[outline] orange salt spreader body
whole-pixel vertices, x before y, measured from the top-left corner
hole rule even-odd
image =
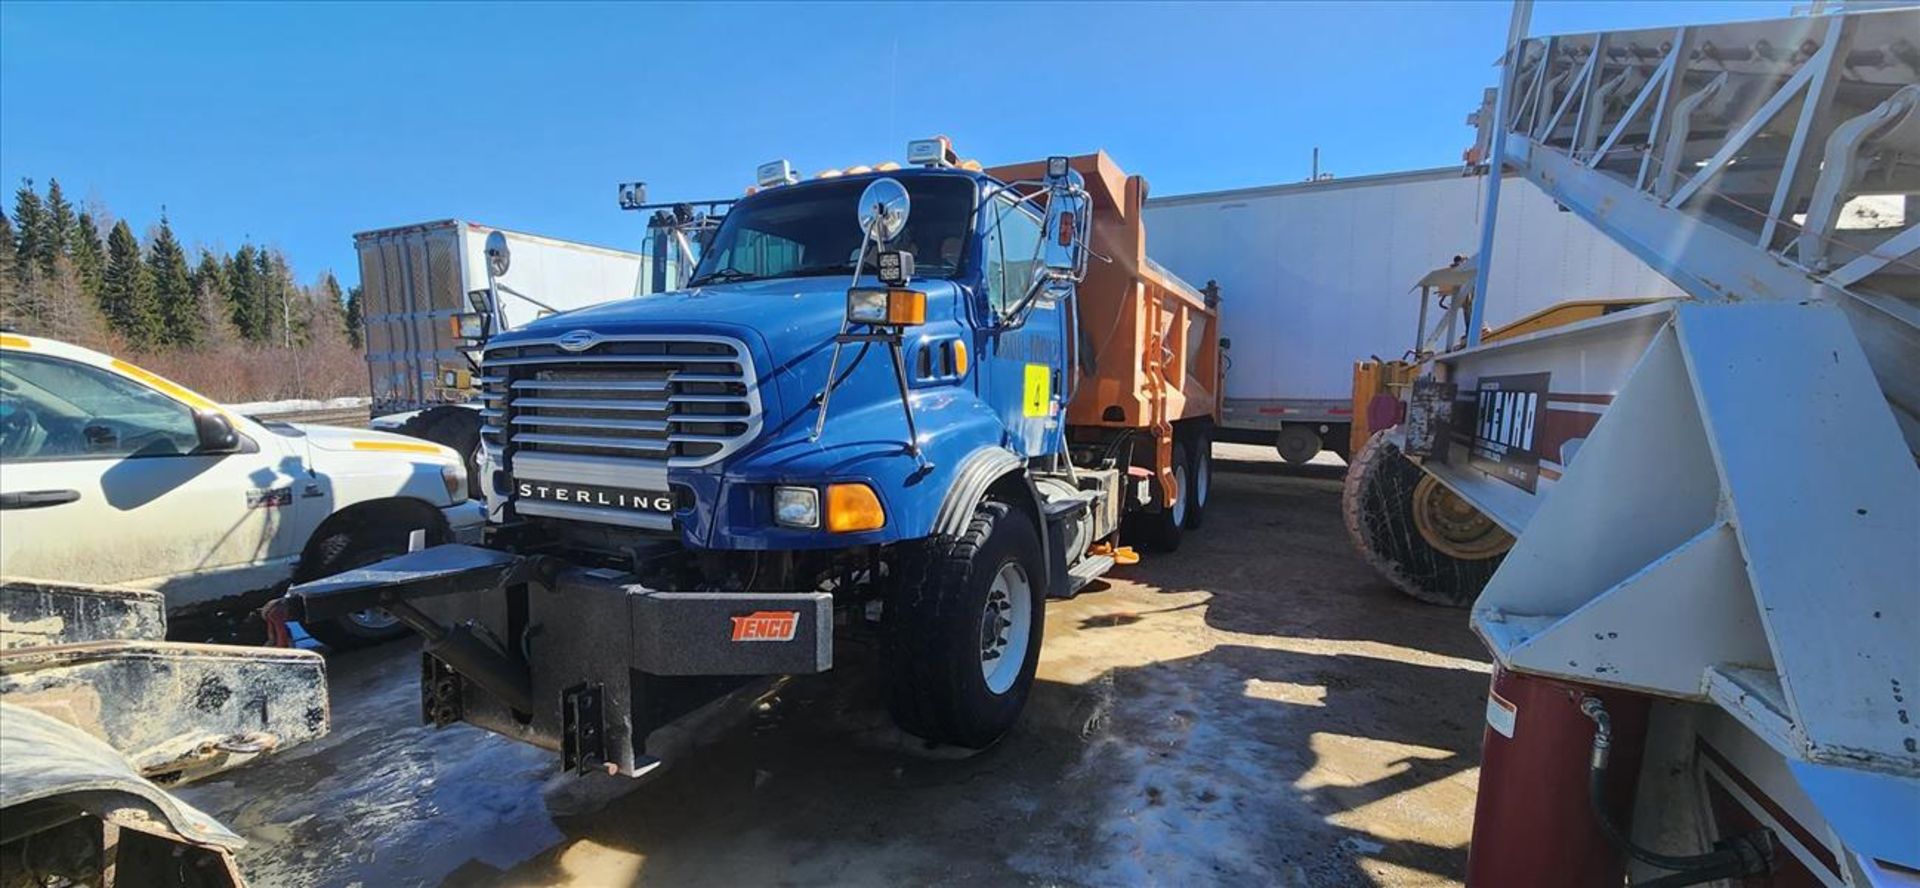
[[[1080,340],[1074,347],[1091,351],[1091,360],[1075,356],[1081,375],[1066,413],[1069,427],[1153,430],[1161,483],[1172,496],[1170,466],[1174,422],[1204,417],[1218,424],[1224,371],[1219,336],[1218,290],[1210,281],[1205,291],[1193,287],[1149,259],[1142,210],[1149,189],[1145,177],[1126,174],[1104,151],[1070,158],[1070,167],[1081,174],[1092,203],[1091,262],[1078,290]],[[985,172],[1004,182],[1039,180],[1045,176],[1044,160],[989,168]]]

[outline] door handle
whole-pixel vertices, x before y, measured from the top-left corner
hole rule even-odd
[[[77,490],[46,490],[0,493],[0,509],[28,509],[49,507],[74,502],[81,498]]]

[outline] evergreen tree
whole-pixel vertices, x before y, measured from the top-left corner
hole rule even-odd
[[[114,227],[107,240],[107,258],[103,275],[100,304],[109,326],[136,347],[147,347],[163,341],[164,324],[138,243],[125,221],[121,220]]]
[[[297,342],[304,342],[304,335],[293,313],[296,289],[283,255],[273,250],[262,248],[255,252],[255,264],[259,288],[257,309],[262,320],[263,339],[270,344],[289,347]]]
[[[102,274],[104,270],[104,249],[96,221],[89,212],[83,211],[77,217],[69,237],[75,274],[81,293],[97,307],[99,303]]]
[[[201,344],[215,347],[229,344],[239,337],[234,327],[228,294],[226,265],[210,251],[203,248],[192,276],[192,286],[198,309],[202,333]]]
[[[21,320],[18,301],[21,287],[16,275],[16,252],[14,227],[5,212],[0,212],[0,329],[20,329]]]
[[[184,252],[175,237],[163,208],[160,222],[150,241],[146,264],[154,301],[161,323],[160,343],[175,346],[194,346],[200,339],[200,314]]]
[[[344,311],[347,337],[351,345],[356,349],[361,349],[364,345],[362,287],[356,284],[347,291]]]
[[[54,276],[56,260],[61,257],[71,257],[71,236],[76,223],[74,207],[66,198],[61,187],[56,179],[50,179],[45,204],[45,234],[36,259],[42,273],[50,277]]]
[[[244,245],[229,258],[225,275],[227,286],[225,293],[229,303],[230,316],[237,331],[245,339],[252,342],[262,341],[265,337],[264,319],[260,312],[260,285],[256,259],[256,250],[250,243]]]
[[[52,273],[36,280],[40,310],[33,332],[64,341],[88,347],[110,347],[104,320],[94,303],[82,294],[73,265],[66,257],[57,257]]]
[[[353,335],[349,332],[346,305],[346,298],[337,280],[330,271],[324,274],[317,288],[317,297],[319,304],[320,322],[326,325],[330,334],[337,334],[351,342]]]
[[[47,220],[45,207],[33,186],[32,180],[22,178],[21,186],[16,190],[13,223],[16,230],[14,242],[16,256],[15,271],[17,280],[24,285],[37,271],[38,258],[45,250]]]

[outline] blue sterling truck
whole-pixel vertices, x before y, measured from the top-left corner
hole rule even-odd
[[[898,725],[927,740],[976,748],[992,744],[1016,722],[1034,678],[1048,598],[1068,597],[1134,550],[1170,551],[1205,518],[1222,369],[1216,293],[1192,288],[1146,259],[1141,213],[1148,188],[1101,153],[984,170],[941,138],[911,143],[907,163],[828,171],[803,182],[783,160],[760,167],[757,186],[703,236],[687,287],[553,315],[485,339],[480,369],[484,487],[491,519],[484,546],[440,545],[292,591],[281,618],[315,619],[381,606],[424,636],[423,716],[440,726],[461,720],[560,752],[566,768],[635,774],[658,764],[647,737],[677,718],[763,677],[823,672],[833,666],[836,635],[877,639]]]

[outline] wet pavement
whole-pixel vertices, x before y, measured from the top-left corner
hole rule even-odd
[[[890,728],[872,673],[852,667],[788,684],[771,710],[708,732],[707,740],[646,781],[558,776],[555,756],[463,726],[437,731],[417,724],[417,653],[405,642],[332,659],[332,735],[181,793],[251,840],[240,861],[254,885],[891,885],[912,884],[1425,886],[1458,884],[1465,868],[1488,663],[1462,612],[1405,600],[1357,560],[1339,522],[1339,462],[1285,467],[1265,448],[1219,444],[1209,523],[1177,552],[1124,568],[1072,601],[1050,604],[1040,675],[1024,720],[998,747],[973,755],[930,749]]]

